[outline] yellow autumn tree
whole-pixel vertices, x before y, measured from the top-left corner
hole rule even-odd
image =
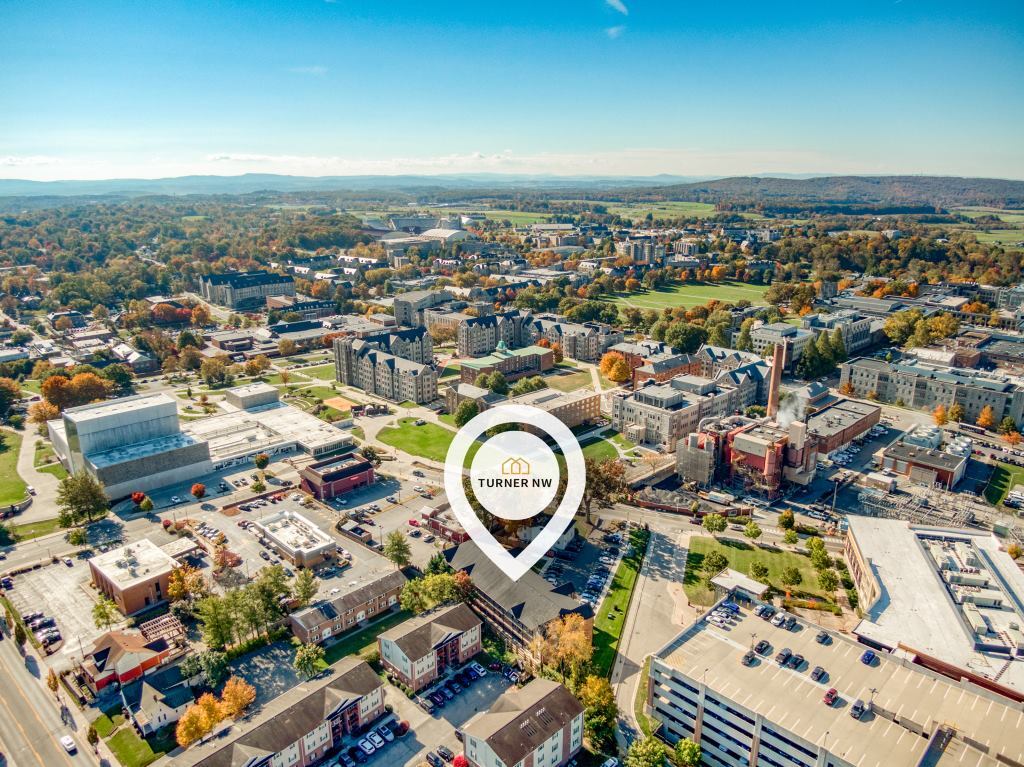
[[[231,718],[239,718],[256,699],[256,691],[254,687],[238,677],[231,676],[225,684],[221,697],[221,704],[224,715]]]
[[[181,715],[176,726],[175,733],[176,742],[183,747],[187,747],[204,736],[209,731],[204,727],[203,714],[197,706],[191,706]]]
[[[945,425],[948,421],[947,411],[944,405],[940,404],[932,411],[933,419],[936,425],[940,426]]]
[[[976,421],[977,425],[985,429],[990,429],[995,423],[995,418],[993,410],[991,406],[986,405],[981,411]]]

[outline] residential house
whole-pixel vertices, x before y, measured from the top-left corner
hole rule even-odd
[[[406,582],[406,577],[399,571],[393,571],[371,582],[318,602],[290,615],[290,623],[293,634],[303,643],[321,643],[341,635],[397,607],[402,589]]]
[[[444,673],[447,668],[462,665],[482,650],[482,624],[480,618],[465,604],[460,604],[436,609],[410,619],[378,636],[381,661],[385,668],[413,690],[418,690],[428,685]]]

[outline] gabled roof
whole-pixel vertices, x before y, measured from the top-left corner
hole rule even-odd
[[[297,623],[308,630],[344,615],[349,609],[353,609],[393,589],[402,587],[408,579],[399,571],[393,571],[377,580],[341,594],[331,599],[322,601],[295,613],[291,617],[292,622]]]
[[[481,623],[480,619],[466,604],[460,604],[431,611],[410,619],[390,630],[379,635],[380,638],[394,642],[410,660],[416,661],[426,656],[436,647]]]
[[[489,711],[478,714],[464,726],[464,734],[484,740],[505,765],[515,765],[582,714],[584,709],[580,702],[562,685],[551,680],[536,678],[521,689],[511,688],[496,699]]]
[[[456,570],[465,570],[469,575],[475,588],[530,630],[533,631],[566,614],[577,613],[586,618],[593,617],[593,612],[589,606],[563,593],[532,571],[527,571],[519,581],[513,581],[482,553],[477,545],[470,540],[454,548],[446,550],[444,554],[450,565]]]
[[[190,702],[194,699],[190,688],[184,681],[178,664],[145,676],[122,687],[122,695],[125,705],[133,712],[148,709],[151,704],[159,702],[171,708],[176,708]]]
[[[114,672],[121,674],[135,668],[144,661],[168,649],[169,645],[163,637],[149,643],[141,633],[115,630],[107,632],[98,638],[89,652],[89,657],[98,672]]]

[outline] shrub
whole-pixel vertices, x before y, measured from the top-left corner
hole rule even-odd
[[[172,520],[166,519],[165,518],[162,522],[162,526],[164,530],[169,530],[169,528],[171,528],[173,524]]]

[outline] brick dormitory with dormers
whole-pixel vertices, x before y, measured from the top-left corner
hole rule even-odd
[[[461,603],[450,607],[436,609],[410,619],[378,636],[381,663],[406,686],[416,690],[422,689],[443,674],[447,668],[462,665],[482,650],[482,621],[467,605]]]

